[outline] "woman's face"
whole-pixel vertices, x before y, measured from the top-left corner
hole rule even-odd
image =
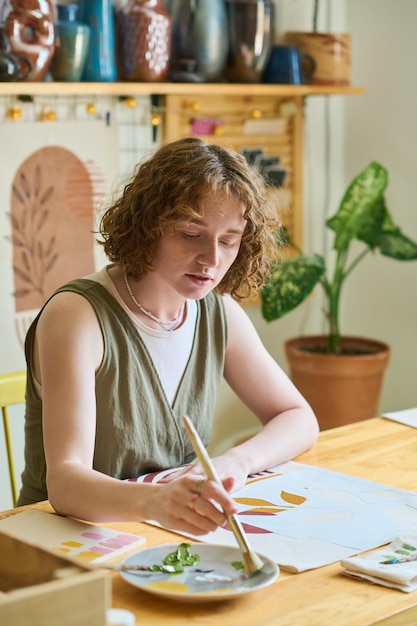
[[[245,208],[242,202],[233,196],[219,195],[205,199],[202,204],[203,214],[201,218],[194,220],[172,232],[167,233],[158,241],[155,252],[154,265],[158,278],[163,280],[183,297],[193,299],[201,299],[219,284],[237,257],[246,222],[243,216]]]

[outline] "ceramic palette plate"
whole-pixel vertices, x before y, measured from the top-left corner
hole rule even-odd
[[[160,572],[120,571],[122,578],[131,584],[145,591],[177,600],[188,601],[217,601],[235,598],[267,586],[274,582],[279,576],[279,569],[276,563],[262,555],[257,555],[265,562],[262,570],[251,576],[247,575],[241,570],[237,570],[232,564],[236,562],[242,562],[242,555],[239,548],[209,544],[196,544],[192,543],[190,549],[190,554],[199,554],[200,560],[191,566],[184,567],[184,572],[179,574],[167,574]],[[138,551],[123,561],[123,566],[130,565],[160,565],[168,554],[177,550],[179,544],[168,544]]]

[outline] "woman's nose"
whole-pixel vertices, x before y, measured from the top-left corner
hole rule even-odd
[[[203,265],[206,265],[210,267],[217,267],[219,260],[219,248],[217,242],[206,242],[208,243],[202,244],[198,256],[198,262]]]

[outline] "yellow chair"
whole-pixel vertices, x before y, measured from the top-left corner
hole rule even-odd
[[[9,423],[8,407],[12,405],[25,404],[26,375],[26,371],[19,371],[17,372],[4,374],[0,375],[0,406],[2,411],[6,448],[8,460],[9,472],[13,502],[14,507],[18,499],[17,486],[14,464]]]

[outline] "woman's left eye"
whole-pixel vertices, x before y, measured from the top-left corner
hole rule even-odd
[[[228,248],[233,248],[236,244],[236,242],[232,241],[220,240],[220,243],[224,246]]]

